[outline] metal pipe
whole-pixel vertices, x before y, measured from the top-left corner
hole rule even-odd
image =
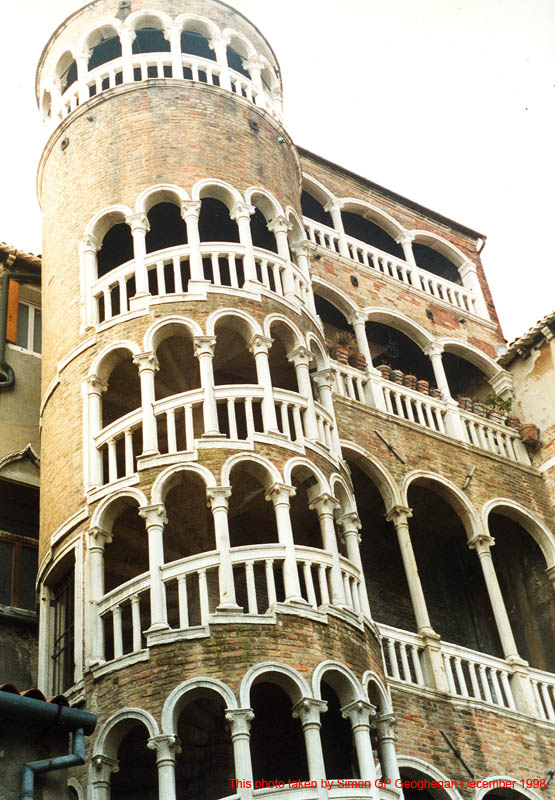
[[[40,277],[33,273],[20,273],[5,271],[2,276],[0,306],[0,391],[12,388],[15,384],[15,374],[13,369],[5,360],[6,337],[8,302],[9,284],[10,279],[25,282],[40,282]],[[2,373],[6,376],[4,380],[2,378]]]
[[[49,731],[55,730],[72,732],[82,728],[87,735],[92,733],[96,725],[97,718],[94,714],[54,703],[38,700],[3,691],[0,694],[0,718],[20,722],[25,722],[27,727],[42,731]]]
[[[34,762],[24,763],[22,770],[20,800],[34,800],[34,775],[81,765],[85,763],[85,757],[84,730],[80,728],[73,732],[73,742],[72,753],[64,756]]]

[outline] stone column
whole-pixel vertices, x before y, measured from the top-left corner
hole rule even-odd
[[[396,728],[396,721],[394,715],[390,713],[383,713],[373,718],[377,733],[378,747],[381,757],[382,773],[382,777],[390,781],[390,785],[395,786],[395,781],[400,779],[400,775],[395,748],[395,742],[397,741]]]
[[[266,500],[272,501],[274,508],[279,542],[284,547],[285,553],[283,568],[283,573],[285,593],[285,601],[289,603],[299,603],[307,605],[301,594],[296,558],[294,540],[290,516],[290,497],[295,494],[295,488],[286,484],[274,483],[266,495]]]
[[[248,346],[250,351],[254,354],[256,367],[258,384],[263,388],[262,409],[263,425],[265,433],[280,434],[278,426],[273,395],[273,390],[268,355],[269,349],[273,341],[272,339],[259,335],[255,335],[250,342]]]
[[[437,386],[443,396],[446,406],[445,424],[446,432],[452,437],[461,441],[466,441],[467,439],[457,404],[452,397],[450,391],[442,360],[443,347],[435,343],[431,343],[424,349],[424,353],[430,358]]]
[[[56,78],[52,80],[50,88],[51,98],[51,117],[52,121],[58,120],[62,118],[61,95],[62,95],[61,88],[61,82],[59,78]]]
[[[475,264],[470,261],[465,261],[458,269],[464,287],[472,292],[474,296],[474,306],[476,315],[489,320],[489,315],[486,303],[484,299],[477,272],[477,268]]]
[[[358,351],[366,358],[367,366],[372,368],[372,359],[366,333],[366,323],[367,317],[362,314],[353,314],[348,320],[354,330]]]
[[[276,240],[278,254],[285,262],[285,269],[283,275],[283,290],[285,298],[296,302],[300,299],[297,293],[293,272],[293,268],[290,256],[288,237],[288,233],[292,228],[292,224],[283,216],[276,216],[268,225],[268,230],[274,233]]]
[[[143,437],[143,449],[142,456],[159,454],[156,418],[154,413],[155,391],[155,386],[154,379],[155,373],[158,369],[158,361],[154,353],[150,352],[136,355],[133,359],[133,363],[138,366],[141,390],[142,419]]]
[[[119,760],[110,758],[103,755],[97,755],[92,758],[93,776],[92,783],[93,796],[94,800],[110,800],[111,791],[110,788],[110,774],[119,772]]]
[[[226,719],[230,725],[233,748],[235,771],[236,779],[253,787],[253,778],[251,757],[250,750],[250,725],[254,715],[252,709],[244,709],[230,709],[226,710],[225,715]],[[250,800],[252,797],[252,788],[240,788],[235,791],[241,798],[241,800]]]
[[[238,226],[240,243],[244,246],[244,258],[243,262],[245,282],[243,288],[259,290],[260,282],[257,277],[250,225],[250,218],[255,210],[255,206],[245,203],[239,203],[235,205],[230,214],[231,219],[235,220]]]
[[[120,33],[119,36],[121,42],[123,69],[123,83],[130,83],[134,81],[134,75],[132,61],[133,57],[132,48],[132,44],[136,37],[136,34],[134,30],[130,28],[123,28]]]
[[[394,241],[402,247],[404,255],[404,260],[411,265],[416,266],[414,255],[412,248],[412,243],[414,240],[414,234],[407,231],[401,232]],[[415,286],[419,286],[419,282],[411,280],[411,283]]]
[[[204,393],[203,407],[204,429],[203,437],[208,437],[221,436],[219,429],[215,391],[213,368],[213,363],[214,351],[216,343],[216,337],[206,336],[196,336],[194,339],[194,354],[199,360],[201,386]]]
[[[338,517],[337,522],[342,527],[345,544],[347,551],[347,556],[351,562],[355,565],[359,572],[360,578],[360,598],[363,614],[370,620],[372,619],[371,614],[363,567],[361,558],[359,545],[361,540],[359,532],[362,526],[359,516],[356,512],[349,512]]]
[[[105,545],[112,541],[111,533],[97,526],[89,529],[87,537],[87,573],[86,588],[87,594],[86,613],[85,659],[87,668],[105,662],[104,631],[103,622],[97,611],[97,602],[104,596],[104,555]]]
[[[163,532],[167,519],[164,506],[159,504],[139,508],[139,514],[145,521],[145,525],[148,537],[149,564],[150,578],[150,595],[151,623],[148,633],[168,629],[165,585],[162,580],[161,569],[164,564],[163,539]]]
[[[190,281],[189,279],[188,291],[193,293],[206,291],[206,287],[210,282],[205,279],[200,244],[201,246],[198,223],[201,209],[201,201],[186,200],[181,202],[181,216],[185,221],[187,229],[187,238],[189,249]]]
[[[218,612],[232,612],[241,611],[236,601],[233,571],[230,547],[230,541],[228,521],[228,499],[231,494],[231,487],[208,487],[206,491],[209,505],[213,515],[215,535],[215,542],[219,557],[219,566],[218,570],[219,582],[219,601]]]
[[[177,753],[181,752],[181,747],[178,738],[172,734],[160,734],[150,738],[147,743],[148,748],[155,751],[156,755],[156,762],[158,773],[158,796],[164,800],[176,800],[175,763]]]
[[[164,36],[170,44],[170,49],[172,64],[172,77],[175,79],[183,79],[182,57],[181,50],[181,28],[173,24],[164,30]]]
[[[296,372],[299,394],[305,398],[307,402],[307,408],[304,416],[305,428],[305,438],[318,441],[319,437],[318,427],[315,413],[312,389],[309,370],[309,364],[313,360],[313,356],[307,348],[303,346],[299,346],[288,355],[288,360],[294,365]]]
[[[370,781],[372,785],[372,796],[377,798],[379,794],[375,787],[376,773],[370,737],[370,718],[375,715],[376,709],[373,705],[363,700],[357,700],[340,709],[343,717],[350,720],[358,759],[360,778],[366,781]]]
[[[79,103],[82,104],[88,101],[89,97],[89,92],[86,80],[88,74],[89,50],[78,53],[75,58],[76,62],[77,73],[78,91]]]
[[[331,601],[332,605],[344,608],[346,603],[334,522],[334,509],[339,506],[338,501],[329,494],[323,493],[312,500],[309,504],[309,509],[316,511],[320,525],[323,545],[323,549],[332,556],[331,575]]]
[[[331,369],[325,369],[312,374],[319,391],[320,401],[322,405],[331,417],[332,421],[332,428],[331,433],[334,453],[338,458],[342,458],[342,454],[340,440],[338,431],[332,392],[333,382],[333,374]]]
[[[447,681],[440,649],[440,636],[433,630],[430,620],[411,541],[408,520],[412,515],[411,509],[397,505],[387,513],[386,520],[393,522],[397,535],[418,632],[421,637],[425,647],[425,655],[429,673],[435,687],[441,691],[448,691]]]
[[[335,200],[328,202],[323,208],[331,215],[334,228],[339,235],[338,244],[340,254],[347,258],[351,257],[347,242],[341,214],[341,206],[339,202]]]
[[[221,88],[231,91],[231,83],[228,64],[227,61],[227,47],[230,42],[229,38],[221,35],[216,35],[209,42],[209,46],[215,53],[217,63],[220,68],[220,72],[219,79]]]
[[[311,781],[316,781],[318,786],[326,776],[324,760],[320,735],[321,724],[320,715],[327,710],[327,701],[310,698],[302,698],[292,707],[292,716],[299,719],[301,723],[305,740],[309,777]]]
[[[88,393],[88,420],[89,442],[89,473],[88,478],[89,488],[100,487],[103,483],[103,467],[101,451],[96,448],[95,441],[95,437],[102,429],[102,395],[108,388],[107,384],[100,380],[96,375],[92,375],[87,379]]]
[[[97,304],[92,295],[92,287],[98,278],[97,259],[97,254],[99,247],[99,243],[96,237],[91,234],[89,234],[84,237],[79,246],[79,250],[82,268],[81,283],[84,296],[84,301],[83,305],[84,311],[84,327],[86,328],[92,325],[98,324],[99,320]]]
[[[313,289],[312,288],[310,261],[310,249],[306,241],[294,244],[289,247],[295,256],[297,263],[299,269],[307,283],[307,291],[305,299],[309,312],[316,316],[316,312]]]
[[[145,264],[146,250],[146,234],[150,229],[148,219],[146,214],[141,212],[127,217],[125,221],[130,226],[132,234],[135,266],[135,272],[136,292],[134,297],[130,299],[130,306],[131,310],[145,307],[145,298],[150,295],[148,280],[148,272]]]
[[[258,91],[255,101],[256,105],[263,108],[266,108],[264,89],[262,81],[261,73],[264,66],[264,62],[258,55],[254,55],[243,61],[243,65],[250,75],[253,83]]]

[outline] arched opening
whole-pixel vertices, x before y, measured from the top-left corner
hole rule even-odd
[[[172,327],[172,331],[157,346],[156,353],[159,367],[155,375],[155,392],[156,400],[190,391],[201,387],[198,359],[194,355],[193,339],[186,327],[177,325]]]
[[[275,235],[268,228],[268,223],[266,218],[259,208],[255,206],[255,210],[250,220],[251,232],[253,246],[261,248],[272,252],[277,253],[277,247]]]
[[[292,716],[292,702],[288,693],[279,685],[262,680],[253,685],[250,695],[254,717],[251,724],[251,755],[254,780],[284,781],[286,787],[290,778],[308,780],[308,770],[304,738],[300,721]]]
[[[229,68],[251,80],[251,76],[249,71],[244,65],[244,61],[247,57],[246,53],[241,54],[229,44],[226,51],[227,55],[227,61]]]
[[[350,721],[342,717],[341,710],[342,705],[336,692],[329,683],[323,680],[321,686],[321,698],[327,702],[328,706],[326,712],[321,715],[321,739],[326,775],[327,779],[352,778],[359,778],[359,772],[356,751],[354,745]]]
[[[112,365],[107,381],[107,389],[102,397],[102,426],[105,427],[109,424],[141,406],[141,397],[140,384],[137,366],[133,362],[133,356],[128,350],[118,349],[110,354],[110,361]]]
[[[331,228],[334,228],[332,218],[329,212],[325,210],[323,204],[319,202],[316,198],[305,189],[301,193],[301,208],[303,216],[307,217],[317,222],[319,222]]]
[[[143,27],[134,30],[136,35],[132,45],[132,53],[136,54],[156,52],[170,52],[170,43],[165,37],[163,32],[160,28],[155,27],[157,20],[146,19],[142,21]]]
[[[445,279],[455,283],[462,284],[461,277],[457,268],[448,258],[438,251],[426,245],[413,241],[412,248],[416,264],[423,269]]]
[[[122,55],[122,49],[119,37],[112,28],[106,28],[94,32],[88,39],[88,46],[91,48],[89,57],[88,66],[89,71],[103,64],[121,57]]]
[[[75,682],[75,561],[74,552],[72,551],[54,566],[46,581],[49,588],[50,599],[49,604],[49,622],[54,635],[50,645],[51,649],[50,655],[52,667],[52,691],[56,694],[66,692]],[[1,555],[6,559],[6,552]],[[35,604],[33,595],[33,609]]]
[[[511,779],[507,779],[508,786],[499,786],[483,795],[482,800],[529,800],[529,796],[523,794],[510,786]],[[496,779],[500,782],[503,779]]]
[[[46,122],[51,116],[51,105],[52,101],[50,92],[46,91],[43,94],[41,105],[41,110],[43,121]]]
[[[155,752],[148,748],[148,732],[143,724],[137,721],[124,735],[117,750],[117,756],[119,767],[117,772],[112,772],[110,779],[110,800],[155,800],[158,796],[158,777]]]
[[[344,314],[334,305],[326,299],[318,295],[315,295],[315,305],[316,311],[322,321],[324,329],[324,334],[330,357],[342,363],[347,363],[348,356],[354,353],[358,349],[356,345],[356,340],[353,328],[348,322]]]
[[[475,552],[468,547],[466,531],[456,510],[439,484],[423,481],[415,481],[408,489],[408,501],[413,513],[409,523],[411,538],[432,627],[444,640],[498,657],[503,657],[497,629],[479,560]]]
[[[104,549],[104,592],[107,593],[138,576],[149,571],[148,541],[144,521],[139,515],[137,502],[131,498],[122,498],[114,507],[114,520],[110,527],[111,541],[106,543]],[[133,614],[131,600],[126,600],[120,604],[119,611],[121,615],[122,647],[123,655],[134,651],[133,632]],[[105,614],[103,618],[105,646],[105,657],[108,662],[115,657],[115,638],[118,634],[114,629],[113,614]],[[146,643],[142,632],[149,627],[150,614],[149,593],[147,590],[139,594],[139,605],[141,625],[141,633],[142,647]]]
[[[429,782],[442,780],[437,776],[433,777],[413,767],[400,767],[400,774],[403,783],[403,793],[405,800],[450,800],[450,795],[444,790],[434,788],[429,791],[425,788],[420,788],[419,784],[424,786],[426,781]]]
[[[451,395],[457,399],[461,408],[483,416],[494,411],[489,406],[485,399],[492,400],[494,396],[491,386],[485,374],[467,359],[452,352],[443,352],[442,357],[444,369],[449,386]],[[496,416],[493,421],[497,421]]]
[[[167,519],[164,531],[164,551],[165,563],[169,563],[215,549],[215,538],[212,514],[208,505],[205,483],[198,474],[190,470],[183,470],[173,477],[164,497],[164,503]],[[200,625],[201,619],[199,576],[196,572],[187,576],[186,591],[189,626]],[[166,582],[166,598],[168,613],[168,622],[171,628],[180,629],[179,604],[179,588],[177,578]],[[215,568],[207,570],[206,576],[210,614],[215,611],[219,601],[218,586],[218,572]]]
[[[322,493],[319,481],[312,471],[306,465],[296,465],[291,472],[291,483],[297,492],[290,499],[290,513],[293,536],[296,545],[316,548],[322,550],[323,546],[321,528],[316,511],[309,508],[311,501]],[[315,587],[319,583],[316,575],[314,575],[315,581]],[[319,603],[323,602],[323,598],[319,597]]]
[[[402,248],[389,233],[374,222],[360,214],[348,211],[342,211],[342,217],[345,233],[350,236],[368,244],[397,258],[404,260],[404,252]]]
[[[382,373],[384,377],[397,383],[401,383],[415,390],[417,381],[426,381],[430,389],[437,392],[434,373],[430,359],[424,353],[418,344],[402,331],[389,325],[374,321],[368,321],[366,325],[366,333],[373,363]]]
[[[103,276],[118,266],[134,259],[133,239],[128,223],[122,222],[114,225],[107,231],[102,240],[101,246],[97,254],[97,270],[98,278]]]
[[[198,688],[185,698],[185,704],[178,718],[177,734],[181,744],[181,752],[176,757],[176,794],[179,800],[214,800],[229,795],[231,782],[235,775],[232,743],[225,715],[226,708],[222,698],[214,692]]]
[[[202,58],[215,61],[216,57],[214,50],[209,46],[209,39],[204,35],[198,32],[191,30],[184,30],[181,34],[181,52],[196,56]]]
[[[147,215],[150,228],[146,235],[146,252],[149,253],[170,247],[188,244],[186,224],[181,215],[180,209],[176,204],[169,202],[161,202],[150,208]]]
[[[58,62],[56,70],[56,75],[60,83],[60,89],[62,94],[72,85],[77,81],[77,67],[76,62],[71,53],[68,51],[62,55]]]
[[[257,375],[254,357],[247,346],[252,334],[246,323],[238,317],[231,316],[218,319],[215,327],[216,341],[214,356],[214,379],[216,385],[245,384],[257,384]]]
[[[231,219],[228,207],[220,200],[213,197],[203,197],[201,203],[201,207],[198,224],[199,229],[200,242],[234,242],[238,243],[240,241],[237,223]]]
[[[500,511],[494,511],[489,515],[488,524],[489,530],[496,543],[491,549],[492,557],[519,654],[533,667],[555,673],[555,652],[552,645],[555,626],[555,593],[546,572],[546,563],[542,551],[532,537],[519,523]]]
[[[288,354],[295,349],[296,341],[290,329],[283,322],[277,321],[272,323],[270,328],[270,332],[273,342],[269,351],[269,363],[273,387],[287,390],[295,392],[299,391],[295,367],[288,359]]]

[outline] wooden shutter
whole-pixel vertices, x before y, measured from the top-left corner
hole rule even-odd
[[[7,317],[6,338],[7,342],[16,343],[19,297],[19,282],[10,279],[8,286],[8,306]]]

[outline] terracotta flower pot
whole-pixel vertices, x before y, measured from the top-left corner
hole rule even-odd
[[[506,425],[514,429],[519,430],[521,426],[520,418],[519,418],[515,416],[509,416],[506,420]]]
[[[394,383],[401,384],[402,386],[403,380],[403,373],[401,370],[395,369],[397,370],[391,370],[390,376],[390,380],[394,382]]]
[[[520,426],[519,431],[521,437],[524,444],[530,444],[535,443],[538,439],[539,434],[539,430],[536,425],[531,423],[527,423]]]
[[[334,345],[329,351],[332,358],[340,363],[348,364],[349,351],[347,347],[340,345]]]
[[[419,392],[424,394],[428,394],[429,390],[429,381],[423,379],[421,380],[417,380],[416,383],[416,390]]]
[[[466,396],[458,395],[457,400],[460,408],[464,410],[472,411],[473,402],[471,398]]]
[[[438,388],[432,387],[429,391],[429,396],[439,399],[441,398],[441,392]]]
[[[503,423],[503,416],[501,412],[497,410],[489,410],[487,413],[487,418],[496,423],[501,424]]]
[[[472,406],[472,412],[480,416],[485,416],[486,412],[486,408],[485,408],[484,404],[478,401],[473,401]]]
[[[377,367],[381,374],[383,379],[388,380],[390,379],[391,367],[390,365],[386,364],[382,364]]]
[[[407,387],[407,388],[416,389],[417,378],[415,375],[411,374],[405,374],[403,378],[403,385]]]
[[[366,359],[364,355],[358,352],[348,356],[348,361],[350,365],[358,369],[363,370],[366,368]]]

